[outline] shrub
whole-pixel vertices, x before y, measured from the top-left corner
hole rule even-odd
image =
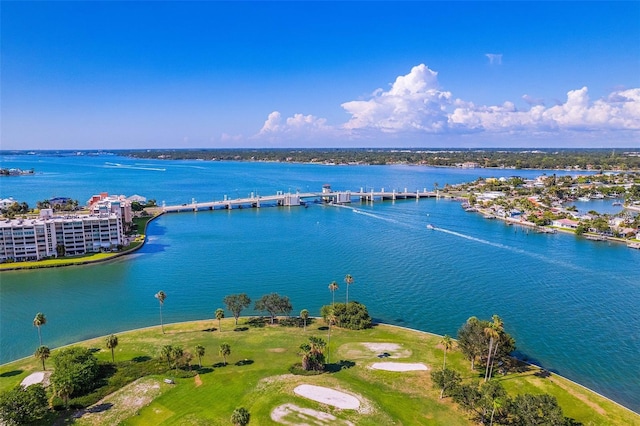
[[[372,321],[365,305],[355,301],[351,301],[347,305],[343,303],[336,303],[333,305],[326,305],[321,308],[321,314],[326,323],[328,315],[332,312],[335,317],[336,322],[335,324],[340,327],[355,330],[366,329],[372,327]]]
[[[25,388],[19,385],[12,389],[1,393],[0,396],[0,423],[6,425],[17,425],[31,423],[43,418],[48,413],[48,403],[45,390],[41,384],[34,384]]]
[[[296,363],[289,367],[289,369],[288,369],[291,374],[303,376],[308,376],[319,375],[324,373],[324,371],[320,370],[306,370],[304,369],[302,364],[300,363]]]
[[[53,358],[55,368],[51,378],[51,382],[55,387],[65,382],[70,381],[73,386],[73,391],[70,396],[77,396],[85,394],[89,392],[95,388],[97,379],[100,371],[97,360],[90,350],[86,348],[74,347],[60,350]]]

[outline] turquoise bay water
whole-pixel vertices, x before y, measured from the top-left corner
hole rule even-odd
[[[470,315],[486,318],[497,312],[505,321],[507,331],[515,337],[520,355],[593,389],[639,412],[640,408],[640,373],[636,361],[640,353],[640,269],[640,251],[613,244],[592,243],[565,235],[541,235],[464,212],[456,202],[430,199],[363,204],[336,207],[313,204],[306,208],[265,208],[164,215],[149,226],[147,244],[133,256],[101,265],[3,273],[0,277],[0,362],[31,355],[38,344],[37,330],[31,325],[35,312],[44,312],[49,322],[42,328],[43,342],[51,347],[132,328],[158,324],[158,305],[153,296],[160,289],[167,293],[164,310],[165,322],[210,318],[228,293],[247,292],[254,300],[270,291],[290,296],[296,313],[305,308],[316,314],[332,297],[326,286],[335,279],[340,285],[336,298],[345,298],[344,274],[356,277],[348,296],[365,303],[376,320],[452,336]],[[480,176],[534,176],[541,173],[532,171],[442,169],[405,166],[328,166],[293,164],[142,161],[118,157],[2,157],[2,167],[36,168],[37,175],[0,180],[0,198],[11,197],[31,203],[53,196],[70,196],[83,202],[96,192],[138,194],[171,204],[244,196],[254,191],[265,195],[280,190],[316,191],[326,182],[336,189],[420,189],[472,180]],[[428,222],[439,229],[427,230]]]

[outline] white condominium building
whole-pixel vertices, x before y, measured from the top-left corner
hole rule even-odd
[[[0,262],[38,260],[49,257],[76,255],[115,249],[119,246],[125,245],[125,237],[120,212],[113,212],[85,215],[53,216],[51,209],[43,209],[38,219],[7,219],[0,221]]]

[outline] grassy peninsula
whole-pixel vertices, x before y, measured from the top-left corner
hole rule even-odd
[[[105,374],[104,386],[82,400],[69,402],[89,406],[83,410],[62,410],[50,415],[43,424],[49,424],[57,418],[58,424],[192,424],[229,425],[232,412],[238,407],[245,407],[251,414],[250,425],[281,424],[298,424],[302,415],[318,424],[360,425],[421,424],[463,425],[474,424],[469,415],[447,397],[440,399],[440,390],[433,387],[430,371],[383,371],[370,368],[375,362],[422,363],[432,370],[442,368],[444,353],[441,336],[380,324],[370,329],[354,331],[333,327],[326,353],[329,372],[308,376],[290,374],[290,366],[300,362],[300,345],[313,336],[328,339],[328,331],[322,320],[313,319],[306,327],[286,327],[242,317],[236,327],[233,318],[164,325],[165,335],[158,326],[119,334],[113,355],[106,347],[104,336],[74,345],[92,349]],[[542,374],[536,367],[527,367],[520,372],[495,376],[512,396],[518,393],[549,394],[555,396],[565,415],[585,425],[640,425],[640,416],[582,387],[554,374]],[[348,393],[359,399],[361,408],[343,410],[296,395],[292,389],[301,384],[318,385]],[[0,366],[0,392],[12,388],[31,373],[42,370],[41,361],[32,357]],[[179,346],[192,353],[197,346],[204,348],[201,368],[197,355],[190,362],[191,368],[171,369],[161,354],[165,345]],[[446,366],[459,372],[465,381],[482,380],[478,370],[473,370],[454,345],[447,353]],[[218,349],[224,342],[230,347],[226,366]],[[388,348],[389,358],[379,359],[381,345]],[[317,412],[326,414],[325,420],[317,418]],[[46,364],[48,371],[53,367],[50,359]]]

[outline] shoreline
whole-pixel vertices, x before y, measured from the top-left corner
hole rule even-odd
[[[161,211],[160,213],[156,212],[145,224],[142,236],[143,237],[141,243],[133,247],[120,252],[111,254],[103,258],[97,259],[78,260],[76,261],[70,259],[68,262],[62,262],[54,264],[34,264],[35,262],[28,262],[31,264],[24,266],[17,266],[18,262],[12,263],[10,267],[3,267],[0,264],[0,273],[8,271],[18,271],[42,269],[76,266],[82,266],[108,262],[133,253],[137,251],[143,247],[147,240],[147,228],[149,223],[165,213]]]
[[[161,327],[158,325],[129,329],[119,332],[106,335],[96,336],[50,349],[53,351],[71,347],[75,345],[83,344],[90,341],[103,339],[112,334],[125,334],[154,329]],[[621,408],[626,410],[635,415],[640,415],[639,413],[624,405],[588,387],[555,372],[550,373],[571,383],[612,403]],[[443,337],[443,335],[431,332],[398,325],[391,324],[379,322],[372,322],[373,326],[381,325],[386,327],[398,329],[436,337]],[[208,319],[201,319],[197,320],[182,321],[164,324],[165,328],[174,325],[179,325],[194,324],[210,320]],[[16,359],[0,365],[0,369],[15,363],[25,361],[33,358],[33,356],[28,356]],[[513,357],[515,359],[539,370],[546,370],[544,367]],[[251,318],[256,316],[240,316],[239,319]],[[322,317],[313,316],[312,318],[316,320],[322,320]],[[456,343],[458,339],[452,338]]]
[[[144,237],[140,244],[134,247],[121,252],[116,253],[100,259],[88,260],[82,260],[57,263],[58,264],[46,264],[38,265],[32,262],[27,266],[17,266],[13,264],[9,267],[4,267],[0,263],[0,273],[7,271],[17,271],[64,267],[73,266],[81,266],[108,262],[133,253],[142,248],[146,242],[147,238],[147,226],[153,221],[166,213],[160,207],[151,208],[152,216],[145,224],[142,236]],[[491,216],[491,219],[497,219],[509,225],[517,225],[536,230],[543,229],[542,233],[553,233],[560,232],[566,234],[570,234],[580,238],[573,230],[549,226],[540,226],[528,221],[506,217],[502,217],[496,216],[486,209],[478,208],[476,212],[485,216]],[[613,242],[627,245],[630,243],[636,243],[640,241],[629,240],[617,237],[606,237],[606,239],[593,242]],[[454,193],[439,193],[435,198],[441,198],[457,202],[466,198]],[[624,205],[623,209],[640,212],[640,206],[628,206]],[[596,236],[596,234],[588,233],[584,233],[585,236],[589,235]],[[450,167],[448,166],[426,166],[429,167]],[[582,238],[589,241],[586,237]]]
[[[542,229],[541,233],[563,233],[568,235],[572,235],[576,237],[582,237],[581,240],[590,241],[586,236],[598,236],[597,234],[589,233],[588,232],[582,235],[578,235],[574,230],[550,226],[539,226],[532,222],[525,221],[511,218],[505,218],[493,215],[485,209],[478,209],[476,212],[482,215],[491,215],[493,219],[501,220],[504,223],[512,225],[518,225],[536,230]],[[603,240],[595,240],[592,242],[612,242],[626,245],[630,243],[634,243],[638,241],[615,237],[607,237]]]
[[[560,374],[554,372],[552,374],[570,382],[615,404],[620,407],[629,411],[635,414],[640,415],[640,413],[637,412],[628,407],[625,406],[618,402],[591,389],[586,386],[572,380]],[[438,337],[444,337],[438,334],[426,331],[414,329],[407,327],[390,324],[379,322],[375,322],[372,324],[381,324],[389,327],[402,329],[430,335]],[[547,370],[543,367],[518,358],[512,357],[519,361],[531,366],[540,370]],[[458,340],[452,337],[453,342]]]

